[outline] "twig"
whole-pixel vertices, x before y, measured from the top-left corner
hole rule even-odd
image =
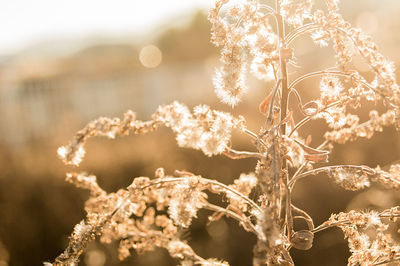
[[[228,157],[232,159],[239,159],[252,158],[256,158],[260,159],[263,158],[263,155],[259,153],[255,152],[243,151],[238,151],[227,147],[225,151],[221,153]]]
[[[367,166],[351,165],[335,165],[331,166],[327,166],[314,169],[303,173],[298,175],[290,180],[289,185],[290,188],[292,188],[296,182],[300,179],[310,175],[315,175],[322,172],[328,172],[338,168],[349,168],[359,170],[370,175],[372,175],[377,174],[375,170]]]
[[[310,231],[312,231],[314,228],[314,224],[312,219],[310,215],[306,212],[297,207],[292,204],[291,203],[292,210],[300,214],[302,216],[297,216],[300,217],[306,221]]]
[[[233,218],[242,223],[250,229],[253,233],[258,234],[256,229],[254,225],[248,220],[244,219],[245,218],[241,216],[232,211],[213,204],[212,204],[208,202],[206,203],[204,203],[202,207],[209,210],[222,213],[229,217]]]
[[[200,182],[213,185],[218,186],[232,193],[246,201],[251,206],[255,209],[259,211],[261,214],[262,210],[254,201],[253,201],[249,198],[245,196],[241,193],[234,189],[226,185],[215,180],[203,178],[201,177],[197,177],[199,181]],[[140,187],[137,189],[144,189],[153,186],[165,183],[170,183],[186,181],[188,180],[186,178],[178,177],[179,178],[171,177],[165,177],[167,178],[162,178],[151,180],[151,183]]]

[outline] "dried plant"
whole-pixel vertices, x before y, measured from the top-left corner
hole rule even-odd
[[[199,209],[211,210],[210,222],[226,216],[236,220],[244,229],[258,237],[253,252],[253,265],[294,265],[290,252],[291,248],[307,250],[313,246],[314,234],[331,227],[339,227],[347,239],[351,255],[348,261],[349,265],[383,265],[400,261],[400,246],[388,231],[388,226],[400,216],[400,206],[378,212],[373,211],[332,214],[329,220],[315,227],[311,216],[291,203],[291,192],[299,179],[324,172],[346,190],[362,190],[374,182],[380,183],[389,189],[400,189],[400,164],[393,164],[388,171],[361,165],[326,165],[333,143],[344,143],[370,137],[376,132],[382,131],[384,126],[394,126],[400,130],[400,89],[395,79],[394,64],[381,55],[372,39],[346,22],[338,12],[338,0],[325,0],[325,11],[313,9],[313,0],[277,0],[274,7],[262,4],[257,0],[248,0],[239,5],[230,4],[228,0],[218,0],[209,13],[209,19],[212,24],[212,43],[221,48],[221,65],[213,79],[216,93],[221,101],[233,107],[239,103],[246,92],[247,69],[258,78],[275,83],[258,107],[266,118],[257,134],[247,128],[245,118],[210,109],[207,105],[196,106],[192,112],[183,104],[176,102],[158,108],[150,121],[138,121],[133,112],[128,111],[122,119],[100,118],[91,122],[75,136],[71,143],[58,149],[58,154],[66,164],[78,166],[85,154],[84,145],[88,138],[98,136],[113,138],[131,133],[144,134],[165,125],[175,133],[178,146],[201,150],[207,156],[222,154],[232,159],[253,158],[259,160],[253,173],[242,174],[230,186],[186,171],[177,171],[170,176],[161,168],[157,170],[154,178],[136,177],[128,188],[109,194],[98,186],[95,176],[82,173],[67,173],[67,181],[79,187],[89,190],[91,195],[84,206],[88,217],[75,226],[68,247],[51,265],[76,265],[87,244],[98,236],[101,242],[119,241],[119,259],[129,257],[131,248],[139,254],[161,246],[183,265],[229,265],[224,261],[202,258],[184,241],[179,238],[178,229],[189,227]],[[317,45],[322,46],[332,43],[336,57],[336,66],[297,77],[288,77],[288,67],[295,59],[295,49],[291,47],[294,40],[304,34],[309,34]],[[308,138],[302,138],[297,130],[314,119],[324,119],[331,130],[324,133],[325,142],[313,149]],[[320,98],[307,102],[302,102],[302,93],[295,89],[301,81],[320,77]],[[238,151],[231,147],[231,130],[237,130],[250,137],[257,151]],[[381,114],[371,109],[369,120],[363,121],[349,110],[360,108],[363,101],[379,103],[387,110]],[[374,78],[369,82],[352,66],[352,59],[356,54],[363,58]],[[224,207],[209,203],[206,196],[211,193],[223,196],[227,203]],[[294,230],[293,219],[303,219],[309,228],[302,230]],[[299,109],[304,118],[295,122],[292,113]],[[252,200],[251,191],[257,187],[261,192],[258,198]],[[286,28],[294,29],[287,33]]]

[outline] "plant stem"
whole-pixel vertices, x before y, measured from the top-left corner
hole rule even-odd
[[[280,5],[279,0],[276,0],[277,20],[279,42],[280,60],[280,70],[281,78],[280,76],[281,84],[281,101],[280,105],[281,109],[281,122],[286,118],[287,114],[287,102],[289,92],[288,85],[287,61],[287,57],[283,55],[283,51],[287,48],[285,42],[285,31],[284,22],[281,14],[280,13]],[[287,189],[285,194],[286,200],[281,196],[281,208],[280,212],[281,214],[281,218],[284,222],[287,218],[291,216],[291,209],[285,210],[287,206],[288,198],[290,198],[290,189]],[[281,123],[281,135],[286,135],[286,123]],[[286,159],[282,158],[282,167],[280,170],[286,170],[287,166]],[[282,178],[283,185],[287,187],[288,180],[286,175],[286,178]],[[285,216],[285,219],[282,217]],[[278,150],[275,152],[279,152]]]
[[[283,56],[282,55],[282,51],[287,48],[285,43],[284,42],[285,31],[283,19],[280,13],[280,9],[279,0],[276,1],[277,9],[277,13],[276,18],[277,16],[278,31],[279,41],[279,45],[278,49],[280,49],[280,66],[281,78],[280,76],[281,82],[281,121],[282,121],[286,118],[287,114],[287,100],[289,91],[288,88],[288,83],[287,64],[286,60],[288,60]],[[286,123],[282,123],[281,128],[281,132],[282,134],[286,134]]]

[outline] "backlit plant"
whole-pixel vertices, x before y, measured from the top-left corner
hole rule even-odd
[[[69,144],[59,148],[58,153],[66,164],[78,166],[85,154],[84,144],[90,137],[103,136],[111,138],[132,133],[145,134],[163,126],[170,128],[175,133],[178,146],[200,150],[207,156],[222,155],[235,159],[254,157],[259,161],[253,172],[242,174],[229,185],[188,172],[178,170],[174,173],[165,173],[162,168],[157,169],[154,177],[135,177],[131,185],[114,193],[107,193],[98,186],[95,176],[82,173],[67,173],[67,181],[90,191],[91,196],[85,204],[86,218],[74,227],[68,247],[51,265],[76,265],[87,244],[98,236],[101,242],[119,241],[119,258],[122,260],[131,255],[130,249],[140,253],[159,247],[164,248],[183,265],[229,265],[224,260],[201,258],[179,235],[180,228],[189,228],[199,209],[209,209],[211,222],[226,216],[237,221],[241,227],[258,238],[253,251],[253,265],[294,265],[290,252],[292,248],[308,251],[318,239],[317,233],[331,227],[339,227],[347,239],[351,255],[348,261],[349,265],[381,265],[400,261],[400,246],[387,229],[400,215],[399,205],[382,211],[352,212],[333,214],[328,220],[316,227],[310,214],[293,205],[291,194],[298,180],[319,173],[325,173],[346,190],[359,190],[370,186],[371,182],[381,183],[389,189],[400,189],[400,164],[393,164],[387,172],[378,166],[374,168],[362,165],[331,165],[328,158],[335,142],[341,144],[369,137],[390,125],[400,129],[400,89],[395,79],[394,64],[381,55],[372,39],[346,22],[338,12],[338,0],[326,0],[324,10],[315,10],[313,0],[276,0],[273,7],[261,3],[257,0],[244,0],[239,4],[232,4],[227,0],[219,0],[209,12],[209,19],[212,24],[211,42],[221,48],[220,58],[221,66],[217,69],[213,80],[216,94],[221,101],[233,107],[239,103],[247,90],[246,79],[248,72],[265,81],[274,84],[257,104],[265,117],[256,133],[246,126],[245,116],[235,117],[229,113],[213,110],[207,105],[198,105],[191,111],[183,104],[176,102],[158,108],[150,121],[138,121],[133,112],[128,111],[122,119],[99,118],[80,130]],[[332,45],[335,53],[336,66],[300,76],[288,75],[288,65],[295,62],[296,49],[293,45],[293,40],[308,34],[318,46]],[[317,119],[325,120],[330,130],[322,133],[326,140],[317,147],[310,147],[310,139],[299,135],[298,129]],[[319,79],[320,98],[303,102],[302,92],[297,90],[299,83],[308,79]],[[235,130],[249,136],[256,151],[240,151],[232,148],[231,133]],[[380,114],[374,110],[370,111],[368,120],[364,121],[350,111],[360,108],[365,101],[380,103],[386,110]],[[369,67],[373,79],[367,80],[353,67],[352,60],[355,55],[360,56]],[[227,202],[222,207],[207,201],[209,193],[219,195]],[[293,219],[303,219],[308,228],[295,231]],[[293,113],[300,111],[303,118],[295,121]],[[261,191],[255,199],[253,189]]]

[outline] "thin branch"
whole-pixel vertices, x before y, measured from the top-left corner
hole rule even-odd
[[[351,165],[335,165],[331,166],[327,166],[311,170],[298,175],[290,180],[289,185],[290,188],[292,188],[296,182],[300,179],[310,175],[315,175],[322,172],[328,172],[335,169],[339,168],[343,168],[354,169],[362,171],[367,174],[372,175],[376,174],[376,171],[371,168],[367,166]]]
[[[374,88],[368,83],[362,80],[356,79],[355,78],[354,74],[345,73],[340,71],[328,71],[324,70],[326,71],[320,71],[309,73],[297,78],[297,79],[292,82],[289,86],[289,90],[293,90],[294,86],[298,84],[300,82],[306,79],[317,76],[324,75],[328,75],[326,74],[340,76],[344,77],[348,77],[357,82],[363,85],[369,89],[380,95],[383,99],[385,101],[391,106],[394,107],[399,107],[391,101],[384,95],[379,91]],[[289,138],[296,130],[308,122],[315,114],[304,117],[297,125],[296,123],[296,125],[289,134]],[[336,105],[341,103],[343,101],[339,101],[332,103],[322,109],[318,111],[318,113]]]
[[[310,24],[303,25],[303,26],[296,29],[287,35],[285,39],[286,44],[288,45],[298,36],[302,34],[316,29],[321,28],[321,26],[314,23],[308,23]],[[367,62],[370,68],[374,71],[376,75],[381,76],[381,75],[378,69],[374,66],[369,63],[368,63],[368,59],[366,59],[366,57],[360,50],[356,42],[347,31],[339,27],[331,26],[334,29],[339,33],[339,32],[343,34],[346,38],[350,40],[355,48],[356,48],[358,52]],[[378,90],[377,90],[371,86],[369,84],[362,81],[359,81],[379,95],[393,107],[397,107],[398,108],[399,106],[388,99],[388,97]]]
[[[308,122],[308,121],[312,119],[312,117],[319,113],[324,111],[330,108],[343,103],[348,100],[348,98],[344,98],[346,99],[339,100],[331,103],[327,105],[323,108],[319,110],[318,111],[317,113],[310,115],[309,115],[305,117],[298,123],[295,126],[289,134],[288,137],[289,137],[297,130],[302,126]]]
[[[349,219],[343,219],[343,220],[335,222],[330,222],[329,220],[316,227],[312,232],[314,233],[322,231],[332,227],[338,226],[345,225],[348,223],[352,223],[353,222]],[[389,210],[385,210],[378,214],[379,217],[382,218],[389,218],[400,217],[400,211],[392,212],[391,209],[387,209]]]
[[[246,201],[249,205],[256,209],[261,213],[262,213],[262,209],[253,201],[249,198],[245,196],[241,193],[234,189],[226,185],[215,180],[203,178],[201,177],[197,177],[199,181],[200,182],[217,186],[223,188],[228,191],[232,193]],[[170,183],[186,181],[187,180],[186,178],[178,177],[168,177],[166,178],[162,178],[151,180],[151,183],[140,187],[137,189],[144,189],[152,186],[161,184],[166,183]]]
[[[264,4],[259,4],[258,7],[261,8],[265,9],[269,11],[268,13],[271,13],[276,14],[276,10],[272,7],[268,5]]]
[[[391,259],[392,258],[389,258],[383,261],[376,263],[373,264],[373,266],[377,265],[381,265],[390,263],[398,261],[400,261],[400,255],[398,252],[398,255],[399,257]]]
[[[308,213],[297,207],[292,204],[291,203],[292,210],[300,214],[302,216],[298,216],[301,218],[305,220],[306,221],[310,231],[312,231],[314,228],[314,224],[312,218]]]
[[[289,91],[289,96],[293,93],[295,94],[296,98],[298,101],[300,106],[302,107],[303,105],[301,97],[299,93],[296,89],[292,87]],[[287,105],[289,105],[289,101],[290,97],[288,97],[288,101]]]
[[[253,138],[257,143],[261,143],[265,148],[268,148],[267,144],[265,143],[263,139],[261,139],[258,135],[251,131],[246,128],[245,127],[242,131]]]
[[[288,137],[290,138],[293,133],[298,129],[305,124],[310,120],[311,120],[312,116],[308,116],[304,118],[297,124],[295,126],[289,134]]]
[[[261,153],[245,151],[238,151],[227,147],[225,151],[221,153],[228,157],[232,159],[239,159],[252,158],[256,158],[260,159],[264,157],[263,156]]]
[[[309,162],[304,162],[297,170],[293,176],[292,175],[292,179],[296,178],[299,174],[301,174],[302,171]],[[322,149],[328,142],[326,139],[324,142],[317,147],[317,149]],[[289,180],[289,185],[290,189],[293,189],[294,183],[291,187],[290,185],[290,181]]]
[[[225,215],[235,219],[240,222],[247,226],[245,229],[251,229],[251,231],[257,235],[258,234],[256,229],[254,225],[247,219],[243,219],[248,217],[244,216],[246,217],[243,217],[232,211],[213,204],[212,204],[208,202],[204,204],[203,204],[202,208],[217,212],[219,212],[225,214]]]
[[[306,79],[317,76],[326,75],[331,75],[347,77],[351,77],[353,75],[351,74],[347,74],[343,72],[339,71],[333,71],[321,70],[323,71],[318,71],[305,74],[306,75],[301,76],[296,79],[289,85],[289,89],[291,89],[300,82]]]
[[[309,23],[297,28],[286,35],[285,39],[285,43],[289,46],[293,40],[299,36],[300,35],[308,32],[315,29],[319,29],[317,28],[321,27],[314,23]]]
[[[289,134],[288,137],[289,137],[298,129],[312,119],[312,117],[316,115],[316,114],[326,110],[330,108],[343,103],[349,99],[347,98],[343,99],[335,102],[333,102],[321,109],[316,113],[305,117],[298,123],[295,126]],[[305,77],[305,76],[313,74],[322,74],[322,72],[331,74],[336,72],[323,71],[319,72],[316,72],[308,74],[302,77],[309,78],[311,76]],[[358,81],[370,89],[378,93],[380,93],[373,88],[369,86],[371,86],[371,85],[365,82],[361,81]],[[370,121],[367,121],[363,123],[355,127],[358,128],[365,125]],[[391,106],[395,105],[391,103],[388,99],[384,98],[382,98],[386,101],[388,101]],[[296,81],[301,78],[297,78],[292,84],[296,82]],[[349,76],[353,76],[350,73]]]
[[[299,77],[295,80],[289,85],[289,89],[291,89],[300,82],[306,79],[317,76],[326,75],[340,76],[350,78],[354,81],[359,83],[378,94],[393,107],[400,107],[388,99],[386,95],[385,95],[381,92],[373,87],[372,85],[362,80],[356,78],[354,74],[355,73],[347,73],[339,71],[333,71],[321,70],[323,71],[318,71],[309,73]]]
[[[285,219],[287,227],[288,235],[288,236],[290,240],[293,232],[293,223],[292,210],[291,205],[292,207],[291,198],[291,192],[288,186],[288,181],[287,179],[285,183],[284,181],[285,192],[286,196],[285,194]]]
[[[321,27],[320,26],[314,23],[309,23],[292,31],[285,39],[286,44],[289,45],[295,38],[301,34],[306,33],[311,30],[317,29]],[[363,81],[359,80],[357,81],[361,83],[378,94],[393,107],[400,107],[388,99],[386,95],[372,87],[371,85]],[[334,29],[343,34],[352,42],[354,46],[358,51],[361,56],[365,59],[365,57],[358,47],[355,41],[351,37],[348,32],[338,27],[334,27]],[[380,75],[379,71],[373,66],[370,64],[368,64],[377,75]],[[349,74],[341,73],[350,76],[352,75],[350,74]],[[335,74],[333,73],[329,73],[333,75]],[[294,85],[292,87],[292,84],[289,88],[293,87]]]

